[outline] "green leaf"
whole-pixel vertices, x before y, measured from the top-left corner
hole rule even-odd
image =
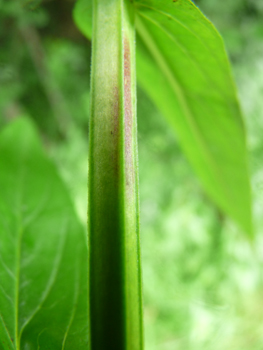
[[[1,190],[0,205],[0,350],[7,350],[11,349],[20,350],[57,350],[87,349],[88,327],[87,292],[87,250],[84,230],[79,223],[69,196],[52,163],[48,160],[43,152],[37,135],[31,124],[25,119],[19,119],[4,129],[0,136],[0,186]]]
[[[74,8],[73,13],[73,17],[75,22],[79,29],[87,38],[91,39],[92,35],[92,0],[78,0]]]
[[[137,65],[139,83],[152,98],[174,130],[184,151],[194,168],[207,192],[223,211],[231,217],[248,233],[252,235],[251,203],[244,127],[228,60],[222,39],[211,23],[190,0],[136,0],[135,4],[137,11],[137,31],[140,38],[138,42]]]

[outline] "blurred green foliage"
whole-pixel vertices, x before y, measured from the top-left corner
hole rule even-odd
[[[141,208],[141,231],[143,266],[146,350],[233,350],[261,350],[263,341],[263,284],[262,273],[263,261],[262,216],[263,180],[263,58],[263,3],[257,0],[232,0],[226,4],[216,0],[198,0],[194,1],[222,33],[232,63],[247,126],[254,203],[255,243],[251,247],[235,226],[218,211],[207,198],[162,116],[142,90],[138,87],[138,112]],[[85,225],[86,221],[88,131],[89,107],[90,44],[75,28],[72,18],[73,0],[28,1],[2,0],[0,4],[0,87],[0,127],[23,114],[29,116],[40,130],[46,150],[55,161],[70,190],[80,217]]]

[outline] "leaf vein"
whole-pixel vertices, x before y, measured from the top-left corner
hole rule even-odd
[[[226,97],[224,90],[223,92],[219,86],[215,84],[215,82],[210,79],[209,75],[205,72],[197,61],[190,55],[189,51],[184,48],[178,41],[175,37],[175,36],[170,33],[169,31],[154,20],[144,14],[141,14],[142,17],[151,22],[157,27],[158,27],[175,43],[182,52],[186,55],[199,71],[203,76],[207,82],[210,82],[219,93],[221,95],[226,99],[227,99],[227,95]]]
[[[39,303],[35,309],[27,319],[21,327],[20,332],[20,336],[25,328],[31,320],[35,317],[37,313],[41,308],[48,296],[55,282],[58,273],[62,258],[64,248],[66,239],[66,223],[65,226],[62,231],[60,241],[59,248],[55,259],[54,264],[52,267],[52,272],[46,288]]]
[[[14,347],[14,345],[10,334],[7,328],[2,315],[0,311],[0,316],[1,322],[5,330],[9,340],[10,340],[10,344],[11,342],[13,349]]]
[[[139,6],[142,7],[147,8],[153,11],[161,14],[169,18],[170,18],[176,22],[184,28],[202,44],[202,46],[206,48],[209,52],[212,57],[214,57],[217,62],[222,70],[225,70],[225,68],[223,67],[221,62],[217,56],[215,56],[214,52],[203,40],[202,41],[200,36],[196,35],[196,33],[191,29],[171,14],[164,12],[160,10],[144,4],[140,4]],[[221,42],[221,43],[224,48],[224,45],[222,39],[220,35],[217,35],[217,37]],[[146,15],[141,12],[138,13],[142,16],[144,16]],[[212,25],[212,24],[210,21],[209,23]],[[226,61],[227,63],[227,58]]]

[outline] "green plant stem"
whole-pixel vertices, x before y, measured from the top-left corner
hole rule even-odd
[[[137,129],[136,122],[135,44],[134,19],[133,9],[129,0],[94,0],[93,7],[93,42],[92,63],[90,143],[89,172],[89,207],[88,212],[90,271],[90,332],[91,336],[90,349],[95,350],[139,350],[143,349],[142,329],[141,286],[138,199]]]

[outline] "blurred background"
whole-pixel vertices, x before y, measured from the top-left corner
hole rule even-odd
[[[180,149],[176,137],[152,102],[138,86],[138,126],[140,173],[141,230],[146,350],[263,350],[263,344],[263,19],[263,0],[231,0],[226,3],[216,0],[195,0],[196,4],[216,26],[224,38],[236,81],[246,124],[254,208],[254,218],[256,237],[254,244],[250,244],[243,233],[210,202]],[[84,38],[74,25],[72,14],[75,0],[0,0],[0,129],[14,118],[27,115],[38,128],[47,152],[54,161],[71,194],[81,221],[86,225],[87,169],[88,140],[89,136],[90,64],[91,43]]]

